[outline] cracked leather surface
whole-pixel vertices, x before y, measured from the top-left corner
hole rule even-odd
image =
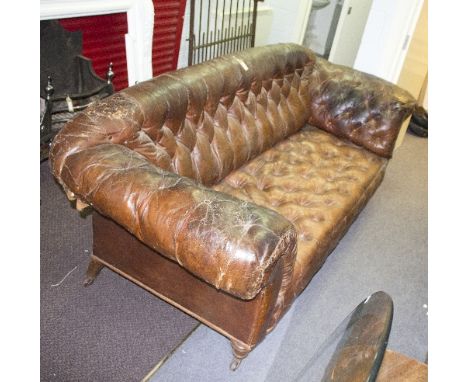
[[[50,157],[53,173],[69,196],[92,206],[102,214],[110,217],[148,245],[215,287],[240,298],[250,299],[256,296],[267,281],[271,270],[280,257],[284,256],[284,274],[278,306],[287,307],[293,295],[304,286],[300,282],[311,277],[306,268],[322,261],[343,230],[338,220],[346,220],[349,209],[359,193],[364,191],[383,162],[379,157],[317,130],[305,130],[295,135],[310,120],[322,128],[386,157],[399,129],[397,121],[409,107],[398,105],[405,102],[396,89],[370,78],[369,86],[376,101],[361,114],[363,94],[368,94],[365,75],[356,74],[360,80],[354,92],[348,69],[333,69],[323,62],[315,68],[316,58],[310,50],[294,44],[280,44],[273,46],[251,49],[157,77],[126,89],[89,107],[61,130],[52,144]],[[243,165],[256,167],[261,159],[279,152],[278,161],[262,179],[266,183],[248,199],[234,189],[222,188],[245,173]],[[373,115],[379,111],[383,117],[369,124],[370,132],[357,135],[345,123],[357,121],[359,115]],[[350,105],[356,108],[349,119],[337,115]],[[296,179],[312,187],[310,193],[302,190]],[[295,206],[288,209],[281,204],[293,197]],[[331,192],[335,189],[332,199],[319,196],[320,192]],[[334,76],[345,81],[342,89]],[[383,136],[375,125],[382,122]],[[265,193],[276,196],[264,201]],[[276,181],[280,187],[267,190]],[[324,253],[313,255],[318,248]],[[381,95],[375,89],[385,89]],[[278,307],[275,318],[281,313]]]
[[[390,158],[401,126],[404,121],[412,112],[416,104],[414,98],[406,91],[382,79],[344,66],[333,64],[321,58],[317,57],[315,68],[311,76],[311,83],[312,111],[309,123],[333,134],[338,137],[344,138],[381,156]]]
[[[192,180],[158,168],[147,161],[143,156],[121,145],[102,144],[72,155],[68,158],[61,174],[62,180],[71,190],[93,204],[98,211],[118,222],[145,243],[162,254],[176,261],[182,266],[217,288],[246,299],[254,297],[264,284],[269,268],[278,258],[294,248],[296,239],[295,231],[287,220],[271,210],[263,208],[201,186]]]

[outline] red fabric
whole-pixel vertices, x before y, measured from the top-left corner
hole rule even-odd
[[[74,18],[69,18],[60,20],[60,24],[66,29],[72,31],[82,30],[83,36],[83,55],[92,60],[94,71],[101,77],[105,79],[109,63],[112,62],[115,75],[113,82],[115,89],[118,90],[128,87],[127,63],[125,45],[125,35],[128,31],[126,13]]]
[[[125,34],[128,33],[126,12],[106,15],[61,19],[60,23],[66,29],[72,31],[81,30],[83,34],[83,55],[91,59],[96,73],[101,77],[105,79],[109,62],[112,62],[115,75],[113,82],[114,86],[117,91],[129,86],[128,81],[125,42]],[[155,9],[152,62],[154,76],[177,68],[177,64],[180,46],[186,0],[153,0]]]
[[[177,68],[178,58],[180,46],[186,2],[185,0],[153,0],[155,8],[155,18],[154,24],[155,26],[153,38],[153,75],[156,76],[160,74]]]

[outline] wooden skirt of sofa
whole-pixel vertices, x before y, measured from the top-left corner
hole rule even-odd
[[[178,264],[166,258],[144,244],[118,224],[94,211],[93,218],[93,253],[88,269],[85,285],[90,285],[104,265],[200,321],[231,340],[234,356],[231,368],[235,369],[243,358],[264,338],[272,319],[272,315],[281,284],[283,262],[280,260],[271,274],[269,282],[253,300],[242,300],[217,289],[188,272]]]

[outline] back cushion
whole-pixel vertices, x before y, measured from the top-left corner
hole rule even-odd
[[[331,63],[321,58],[317,58],[312,75],[310,79],[312,103],[309,123],[322,129],[338,137],[347,139],[355,144],[363,147],[383,157],[390,158],[401,126],[405,119],[412,113],[415,103],[414,98],[406,91],[380,78],[343,66]]]
[[[309,117],[310,99],[307,80],[315,62],[314,54],[301,46],[290,44],[281,44],[273,46],[251,49],[160,76],[122,91],[121,95],[135,103],[142,115],[142,121],[131,138],[120,142],[143,155],[154,164],[165,169],[194,179],[206,185],[211,185],[219,181],[232,171],[304,126]]]
[[[281,44],[251,49],[159,76],[126,89],[90,106],[66,125],[56,137],[51,148],[54,175],[59,178],[67,157],[72,154],[103,143],[112,143],[126,146],[160,168],[194,179],[205,185],[211,185],[221,180],[232,171],[304,126],[310,116],[310,103],[309,78],[315,64],[315,57],[310,50],[294,44]]]

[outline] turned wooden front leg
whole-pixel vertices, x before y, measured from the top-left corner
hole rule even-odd
[[[91,256],[91,257],[86,274],[86,276],[84,282],[84,286],[86,287],[92,284],[97,276],[104,266],[99,260],[93,256]]]
[[[252,346],[249,346],[241,342],[235,340],[231,340],[231,344],[233,352],[234,357],[230,364],[230,368],[233,372],[234,371],[238,368],[243,359],[245,359],[252,349]]]

